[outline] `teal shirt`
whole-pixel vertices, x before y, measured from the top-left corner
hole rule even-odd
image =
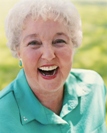
[[[0,133],[106,133],[105,118],[105,103],[106,89],[104,85],[103,81],[99,75],[96,72],[88,70],[74,69],[71,71],[65,83],[64,88],[64,96],[62,108],[59,116],[41,104],[36,97],[30,88],[27,82],[25,74],[23,68],[19,73],[17,77],[13,82],[0,92]]]

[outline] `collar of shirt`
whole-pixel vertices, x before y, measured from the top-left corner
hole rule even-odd
[[[17,104],[19,108],[21,119],[22,124],[26,124],[30,122],[31,121],[35,120],[43,124],[61,124],[61,123],[65,124],[67,122],[62,119],[62,118],[74,109],[78,104],[78,97],[80,97],[88,94],[90,91],[87,86],[87,85],[82,82],[82,81],[77,78],[79,76],[77,75],[76,75],[71,72],[68,77],[65,84],[64,91],[64,97],[62,109],[59,117],[58,115],[57,115],[53,112],[47,108],[42,105],[36,97],[29,86],[27,82],[25,74],[23,70],[24,69],[22,69],[17,77],[15,81],[14,88],[14,93],[17,103]]]

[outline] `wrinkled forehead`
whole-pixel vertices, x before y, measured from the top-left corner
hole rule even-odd
[[[52,19],[48,18],[44,20],[42,17],[39,17],[39,18],[35,20],[36,19],[32,18],[32,16],[30,16],[25,20],[24,27],[22,32],[22,36],[28,35],[32,36],[30,35],[39,36],[45,37],[44,36],[46,37],[46,35],[49,40],[49,36],[51,39],[51,37],[56,35],[56,34],[61,36],[62,35],[67,36],[67,38],[70,38],[70,33],[68,32],[69,30],[65,25],[58,20],[55,20],[51,18]]]

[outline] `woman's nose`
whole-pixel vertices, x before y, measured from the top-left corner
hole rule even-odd
[[[42,50],[42,59],[44,59],[50,61],[55,58],[55,52],[53,47],[51,46],[44,46]]]

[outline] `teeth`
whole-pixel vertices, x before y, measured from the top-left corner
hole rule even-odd
[[[56,66],[50,66],[46,67],[41,67],[39,68],[40,70],[49,71],[54,70],[58,67]]]

